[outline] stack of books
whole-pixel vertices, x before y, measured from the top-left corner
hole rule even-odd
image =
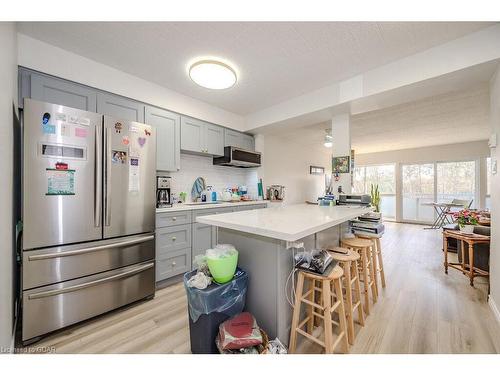
[[[376,212],[372,212],[359,216],[357,220],[352,220],[350,223],[351,227],[351,231],[355,234],[365,235],[370,236],[381,236],[384,232],[385,228],[381,221],[381,214]]]

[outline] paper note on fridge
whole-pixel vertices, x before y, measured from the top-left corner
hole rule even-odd
[[[139,158],[132,158],[131,156],[130,160],[129,169],[129,192],[139,192],[140,190],[140,179],[139,162]]]
[[[47,177],[47,181],[48,185],[46,195],[75,195],[75,187],[74,178],[75,170],[65,169],[56,169],[46,168]]]

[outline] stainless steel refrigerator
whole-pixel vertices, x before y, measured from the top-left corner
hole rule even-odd
[[[116,119],[67,107],[25,99],[24,116],[22,296],[22,339],[25,343],[48,333],[144,298],[153,296],[155,288],[155,243],[154,238],[155,212],[156,137],[154,128],[144,124]]]

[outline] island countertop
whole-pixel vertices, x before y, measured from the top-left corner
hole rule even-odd
[[[304,204],[297,204],[287,206],[248,211],[203,216],[195,218],[197,222],[223,228],[230,229],[286,241],[295,241],[310,235],[332,227],[355,218],[368,212],[372,211],[372,208],[355,206],[323,206]]]

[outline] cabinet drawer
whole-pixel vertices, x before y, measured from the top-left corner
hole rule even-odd
[[[234,207],[223,207],[221,208],[213,208],[193,211],[193,223],[197,222],[196,221],[196,218],[200,216],[212,215],[233,212]]]
[[[187,272],[191,270],[191,248],[185,248],[174,252],[161,255],[156,259],[156,282]]]
[[[156,228],[160,228],[165,227],[177,225],[188,224],[192,222],[192,215],[191,211],[178,211],[176,212],[165,212],[156,214]]]
[[[185,224],[176,226],[161,228],[157,229],[156,236],[156,253],[157,259],[161,255],[168,252],[172,252],[178,250],[191,246],[191,224]]]

